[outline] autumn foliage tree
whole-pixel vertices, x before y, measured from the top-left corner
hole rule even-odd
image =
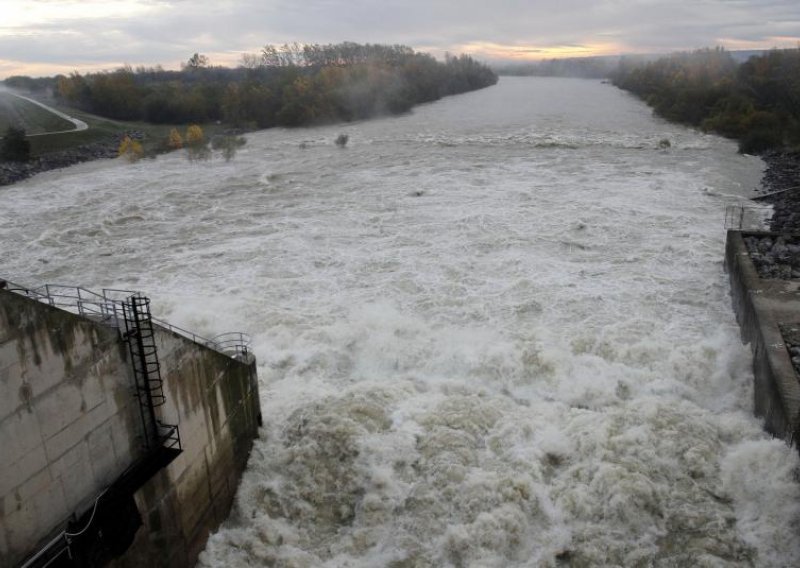
[[[66,103],[91,112],[117,119],[142,120],[165,124],[186,124],[222,120],[234,125],[248,127],[291,126],[361,119],[380,114],[405,112],[416,104],[494,84],[498,78],[489,68],[467,56],[449,57],[443,62],[405,46],[345,43],[337,44],[286,44],[282,46],[266,45],[259,54],[249,54],[243,58],[244,65],[236,70],[210,66],[205,56],[195,53],[179,71],[126,67],[110,72],[59,77],[56,92]]]
[[[182,148],[184,143],[183,138],[176,128],[172,128],[170,132],[168,138],[168,147],[173,150]]]
[[[197,146],[205,143],[205,137],[204,133],[202,129],[199,125],[190,125],[186,131],[185,141],[187,146]]]
[[[729,52],[718,48],[673,55],[640,65],[621,65],[614,78],[615,85],[641,96],[660,116],[737,139],[743,152],[758,152],[786,145],[794,147],[800,146],[800,49],[774,50],[752,57],[742,64],[737,64]]]
[[[135,162],[142,158],[144,154],[144,151],[142,145],[139,141],[132,138],[126,135],[122,139],[118,148],[118,156],[123,158],[131,162]]]
[[[205,135],[202,129],[199,125],[190,125],[187,129],[184,139],[188,152],[188,156],[191,161],[208,159],[211,155]]]

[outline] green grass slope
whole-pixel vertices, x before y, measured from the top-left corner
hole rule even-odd
[[[40,134],[74,129],[74,125],[70,122],[28,101],[15,96],[8,92],[0,91],[0,133],[4,132],[9,126],[25,129],[27,134]]]
[[[114,137],[120,137],[123,133],[134,131],[142,134],[142,143],[148,155],[163,152],[171,129],[176,127],[182,135],[186,132],[187,125],[157,125],[144,122],[135,122],[107,119],[65,106],[51,97],[35,96],[36,99],[71,117],[84,121],[88,126],[87,130],[79,131],[75,130],[74,124],[26,100],[18,98],[7,92],[0,90],[0,137],[8,125],[25,128],[27,135],[37,134],[28,138],[31,145],[31,153],[34,157],[70,149],[87,144],[98,142],[106,143]],[[214,123],[200,124],[207,138],[225,130],[224,125]]]

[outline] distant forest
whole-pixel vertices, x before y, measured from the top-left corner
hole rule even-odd
[[[495,84],[498,78],[491,69],[467,56],[447,56],[444,62],[405,46],[364,45],[347,42],[328,45],[308,44],[266,45],[259,54],[246,55],[240,68],[212,67],[205,56],[195,53],[180,71],[167,71],[161,68],[125,67],[114,71],[36,79],[28,77],[12,77],[5,80],[6,86],[28,90],[50,89],[56,98],[71,106],[108,118],[166,124],[181,124],[220,121],[234,126],[249,127],[295,126],[363,119],[376,115],[406,112],[416,104],[433,101],[445,96],[475,90]]]
[[[728,51],[716,48],[663,56],[611,56],[558,59],[494,66],[500,75],[552,76],[609,79],[618,87],[629,91],[646,101],[657,114],[669,120],[686,124],[738,140],[741,152],[756,153],[771,149],[787,148],[800,151],[800,49],[761,51]]]
[[[493,69],[500,75],[513,76],[573,77],[578,78],[609,78],[616,70],[620,62],[621,56],[598,56],[596,57],[582,57],[551,59],[529,62],[516,62],[493,65]],[[635,56],[636,61],[644,61],[644,57]]]
[[[767,150],[786,147],[800,151],[800,49],[772,50],[738,64],[729,52],[718,48],[671,55],[646,63],[627,62],[623,60],[612,76],[614,84],[637,95],[648,103],[660,116],[739,140],[740,152],[757,153]]]

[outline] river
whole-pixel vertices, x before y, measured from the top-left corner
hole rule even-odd
[[[753,415],[750,350],[740,342],[723,267],[724,207],[750,194],[761,176],[761,160],[736,154],[735,143],[657,120],[643,103],[605,83],[573,79],[504,78],[494,87],[418,107],[408,115],[346,125],[252,133],[234,160],[189,161],[179,152],[136,163],[95,162],[41,175],[0,191],[0,232],[3,276],[29,286],[50,282],[143,290],[153,299],[154,315],[206,335],[241,329],[254,336],[265,424],[240,487],[235,510],[201,555],[200,566],[414,567],[419,566],[800,566],[798,459],[795,452],[766,435]],[[333,143],[339,132],[350,135],[345,149]]]

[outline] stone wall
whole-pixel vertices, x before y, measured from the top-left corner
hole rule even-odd
[[[97,495],[112,483],[135,461],[143,458],[142,423],[126,344],[115,329],[0,289],[0,553],[0,566],[13,566],[65,527],[66,519],[73,513],[79,516],[91,508]],[[133,496],[143,523],[126,553],[112,562],[119,566],[193,566],[209,535],[227,516],[261,418],[254,358],[232,358],[157,326],[156,339],[167,402],[156,410],[162,422],[179,425],[183,452],[143,484]]]
[[[792,324],[800,322],[800,280],[764,279],[759,277],[743,239],[743,232],[728,230],[726,248],[726,268],[730,277],[733,305],[741,331],[743,341],[750,344],[753,355],[754,387],[754,409],[757,416],[764,418],[766,431],[790,441],[796,437],[800,418],[800,383],[792,364],[791,357],[779,328],[780,324]],[[746,233],[764,235],[771,233]]]

